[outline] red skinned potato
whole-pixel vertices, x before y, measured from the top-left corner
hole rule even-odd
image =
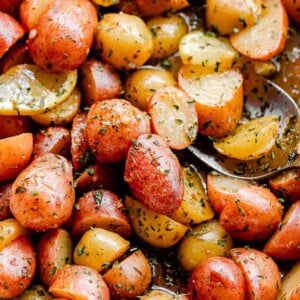
[[[33,153],[34,157],[37,157],[46,153],[51,153],[61,155],[66,157],[69,154],[71,142],[70,132],[67,128],[56,126],[52,126],[54,127],[49,127],[36,133],[34,136],[34,140]]]
[[[84,101],[87,106],[91,106],[95,102],[109,99],[116,98],[121,94],[122,89],[122,85],[121,80],[119,75],[114,68],[110,65],[94,58],[90,60],[85,62],[80,68],[80,72],[81,78],[80,82],[81,90],[83,93],[83,97]]]
[[[150,285],[152,278],[151,268],[150,264],[148,260],[141,250],[137,250],[131,254],[126,258],[119,263],[115,265],[103,275],[103,279],[107,284],[109,288],[111,293],[112,299],[132,299],[142,295]]]
[[[49,292],[57,298],[75,299],[102,300],[110,300],[110,293],[108,288],[101,275],[95,270],[89,267],[77,265],[66,265],[57,275],[54,281],[49,288]]]
[[[249,186],[251,187],[240,188],[230,201],[227,201],[220,215],[220,223],[229,234],[233,237],[248,242],[252,242],[264,240],[270,236],[277,228],[281,221],[283,210],[282,206],[275,195],[268,189],[262,186]]]
[[[98,189],[98,190],[91,191],[83,195],[76,204],[76,208],[74,213],[72,227],[72,233],[74,237],[79,237],[92,227],[97,227],[118,233],[127,239],[131,234],[131,227],[128,219],[125,213],[125,209],[121,199],[111,191]]]
[[[0,221],[12,217],[12,214],[10,210],[9,204],[11,192],[12,184],[12,182],[8,182],[0,185]]]
[[[35,250],[30,239],[28,235],[24,235],[18,237],[3,249],[0,252],[0,298],[10,299],[19,295],[29,286],[33,279],[35,274],[36,268],[36,259]]]
[[[289,200],[294,201],[300,199],[300,186],[299,182],[300,176],[300,168],[294,168],[296,169],[292,169],[280,172],[280,174],[275,176],[275,177],[270,178],[269,183],[273,191],[278,194],[289,199]]]
[[[45,285],[51,285],[54,280],[56,275],[66,264],[70,264],[72,259],[73,245],[71,237],[69,233],[65,229],[59,228],[48,230],[38,241],[37,251],[38,263],[38,270],[40,278]]]
[[[78,113],[73,119],[71,131],[71,155],[73,167],[75,171],[78,171],[92,162],[94,157],[92,153],[88,141],[86,126],[87,127],[87,113]]]
[[[58,227],[68,220],[72,212],[75,196],[72,171],[70,164],[64,157],[50,153],[46,153],[33,160],[29,166],[20,173],[13,183],[10,202],[10,209],[17,220],[25,227],[31,228],[36,231],[44,231],[49,229]]]
[[[229,177],[225,175],[218,173],[212,172],[207,175],[207,191],[209,200],[214,210],[219,214],[221,213],[225,206],[227,201],[231,201],[235,196],[238,190],[242,188],[253,186],[254,184],[247,180],[245,180]]]
[[[124,179],[129,185],[132,193],[137,199],[143,203],[150,209],[160,214],[170,214],[176,211],[182,202],[184,190],[180,164],[177,158],[172,152],[163,139],[157,135],[149,135],[145,134],[138,137],[134,144],[129,149],[125,165]]]
[[[1,123],[0,132],[0,139],[18,135],[26,132],[30,132],[32,128],[32,123],[29,117],[25,116],[18,116],[0,115],[0,125]]]
[[[16,177],[22,169],[23,170],[27,166],[31,159],[32,152],[33,148],[33,138],[32,133],[25,133],[3,139],[0,140],[0,181],[7,181]]]
[[[241,269],[244,275],[246,280],[248,299],[251,300],[263,299],[264,300],[275,300],[277,295],[281,280],[280,273],[278,267],[271,257],[260,251],[255,249],[249,248],[234,248],[229,251],[231,257],[234,261]]]
[[[197,299],[214,300],[218,299],[227,300],[242,300],[246,299],[246,283],[244,275],[241,270],[237,265],[237,264],[230,259],[225,257],[211,257],[196,266],[189,278],[187,289],[188,295],[191,300]]]
[[[195,106],[195,101],[188,96],[185,92],[176,87],[164,87],[158,89],[154,94],[148,104],[148,111],[151,116],[151,124],[154,132],[163,138],[171,148],[181,150],[188,147],[196,138],[198,130],[198,118]]]
[[[94,103],[90,109],[87,118],[87,130],[88,142],[98,161],[105,163],[111,163],[125,160],[130,146],[132,145],[132,141],[138,138],[139,135],[150,133],[150,122],[147,115],[127,101],[122,99],[112,99]]]
[[[28,47],[26,43],[18,43],[11,47],[0,62],[0,73],[4,73],[7,71],[12,67],[19,64],[32,64],[32,60],[30,56],[28,51]]]
[[[15,17],[17,17],[19,13],[19,7],[22,0],[10,0],[6,1],[1,1],[0,4],[0,11],[4,12],[5,13],[9,14]]]
[[[283,0],[282,3],[291,19],[297,23],[300,24],[300,1],[298,0]]]
[[[45,70],[60,73],[66,72],[75,69],[84,62],[89,52],[93,39],[97,24],[97,18],[96,9],[90,1],[86,0],[55,0],[53,4],[39,19],[36,26],[30,32],[28,42],[29,52],[34,62],[39,66]]]
[[[0,58],[7,52],[9,48],[15,44],[18,40],[22,38],[24,34],[24,30],[20,24],[11,16],[5,13],[0,10],[0,29],[1,27],[0,36]]]
[[[50,8],[53,4],[55,0],[23,0],[20,6],[20,19],[23,26],[26,31],[28,32],[37,25],[38,22],[42,14],[49,10]]]
[[[290,206],[277,230],[267,242],[264,248],[264,252],[276,259],[289,260],[293,260],[300,259],[300,205],[300,201],[294,202],[294,204]]]
[[[122,172],[124,168],[122,163],[122,165],[118,163],[114,164],[105,164],[96,162],[83,170],[81,174],[77,177],[75,183],[75,187],[82,192],[87,192],[91,190],[97,189],[100,187],[110,190],[116,190],[122,186],[123,180],[123,174]]]

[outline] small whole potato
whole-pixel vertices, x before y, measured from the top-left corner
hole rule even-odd
[[[97,24],[97,18],[96,9],[89,0],[55,0],[52,6],[42,15],[34,28],[30,32],[28,42],[29,52],[34,62],[39,66],[45,70],[60,73],[66,72],[75,69],[84,62],[89,52],[93,39]]]
[[[176,86],[176,82],[172,74],[166,70],[150,67],[138,69],[127,77],[125,84],[125,99],[129,101],[134,105],[145,112],[147,108],[149,100],[156,90],[162,87],[171,86]]]
[[[94,103],[90,109],[87,118],[87,133],[89,145],[94,152],[96,157],[100,162],[109,163],[125,160],[129,149],[134,139],[143,134],[150,133],[150,122],[146,113],[142,112],[127,101],[122,99],[112,99]]]
[[[153,51],[153,46],[152,35],[145,23],[140,17],[123,13],[108,13],[103,16],[99,23],[96,37],[96,41],[101,50],[101,57],[106,61],[112,64],[116,69],[134,69],[144,64],[150,57]]]
[[[151,210],[159,214],[170,214],[174,212],[178,209],[182,202],[184,190],[180,162],[167,145],[165,141],[160,136],[153,134],[145,134],[139,136],[129,150],[125,166],[125,171],[124,176],[125,180],[129,185],[132,193],[136,198],[147,206]]]
[[[147,21],[147,25],[151,32],[153,37],[153,52],[150,59],[155,62],[163,59],[175,53],[178,49],[179,44],[181,38],[188,32],[188,27],[186,23],[183,18],[178,15],[173,14],[169,14],[164,16],[157,16],[152,18]]]
[[[188,291],[190,299],[199,299],[212,300],[221,299],[242,300],[246,299],[246,292],[247,288],[245,279],[243,273],[234,261],[228,258],[216,256],[209,258],[196,266],[188,280]]]
[[[71,215],[75,198],[75,193],[73,185],[73,178],[71,165],[64,157],[50,153],[46,153],[33,160],[30,165],[23,170],[14,181],[12,188],[10,203],[10,208],[16,219],[20,222],[22,226],[27,227],[36,231],[44,231],[52,228],[56,228],[63,224]]]

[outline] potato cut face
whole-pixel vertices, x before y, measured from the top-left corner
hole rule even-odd
[[[206,104],[210,106],[221,106],[232,99],[241,85],[243,81],[242,75],[238,71],[232,70],[216,73],[206,74],[201,72],[200,68],[195,68],[193,72],[190,68],[183,68],[181,73],[179,75],[179,84],[183,89],[190,97],[198,102]]]
[[[214,145],[215,149],[224,155],[234,158],[247,161],[250,160],[258,159],[271,150],[275,143],[279,125],[278,116],[265,116],[260,118],[252,120],[247,123],[239,125],[236,130],[234,134],[215,142]]]
[[[35,65],[25,64],[21,64],[13,67],[0,76],[0,114],[7,115],[33,115],[43,113],[65,101],[67,97],[72,93],[77,81],[77,70],[62,74],[49,73],[44,71]]]
[[[179,53],[181,58],[184,65],[201,65],[207,67],[212,67],[217,71],[219,67],[226,68],[230,68],[232,64],[235,57],[236,53],[230,45],[230,44],[222,41],[214,37],[206,35],[201,31],[194,31],[185,35],[181,40],[179,46]]]

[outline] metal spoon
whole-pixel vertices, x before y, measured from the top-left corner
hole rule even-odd
[[[213,147],[213,143],[208,137],[200,136],[194,144],[188,148],[189,151],[208,166],[221,173],[235,178],[258,180],[270,177],[283,170],[295,167],[300,167],[300,154],[297,150],[300,139],[300,112],[299,108],[293,99],[283,90],[273,82],[262,77],[249,73],[244,85],[244,115],[243,120],[257,118],[266,115],[277,115],[280,119],[279,129],[275,144],[271,151],[262,158],[255,160],[246,162],[224,156],[216,151]]]

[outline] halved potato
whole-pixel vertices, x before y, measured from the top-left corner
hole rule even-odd
[[[214,212],[212,209],[210,204],[207,199],[203,185],[200,178],[196,172],[190,167],[183,167],[182,172],[184,183],[184,196],[181,204],[179,208],[176,212],[171,215],[172,218],[178,222],[191,225],[200,223],[208,220],[214,217]]]
[[[262,12],[256,22],[251,26],[245,28],[239,32],[231,35],[230,38],[233,47],[242,54],[253,59],[262,60],[266,61],[278,54],[284,49],[288,34],[289,22],[287,14],[283,6],[282,1],[278,0],[263,0]]]
[[[204,73],[196,65],[196,68],[189,67],[188,71],[184,66],[179,72],[178,77],[179,86],[194,100],[198,116],[198,131],[203,134],[217,138],[223,137],[230,133],[236,126],[242,115],[243,99],[243,78],[240,72],[236,70],[230,70],[221,72],[209,73]]]
[[[179,50],[180,56],[184,65],[199,65],[207,67],[217,71],[219,68],[226,69],[230,68],[233,62],[236,55],[235,50],[231,47],[229,43],[226,43],[215,37],[208,35],[201,31],[193,31],[183,36],[180,42],[179,46]]]
[[[77,244],[74,250],[73,255],[74,264],[90,267],[96,270],[100,273],[104,271],[109,267],[126,252],[129,248],[130,243],[118,234],[101,228],[93,228],[87,231],[86,231]]]
[[[238,159],[246,161],[257,159],[261,157],[271,150],[275,143],[279,125],[278,117],[270,115],[262,117],[252,120],[247,123],[239,125],[236,130],[234,134],[218,141],[214,142],[214,148],[218,151],[224,155]]]
[[[77,80],[77,70],[62,74],[49,73],[39,68],[38,66],[29,64],[23,64],[21,65],[16,65],[0,76],[0,113],[4,115],[31,115],[43,113],[63,102],[67,99],[75,87]]]
[[[129,212],[129,216],[133,229],[138,236],[143,240],[149,244],[155,247],[161,248],[165,248],[170,247],[176,244],[184,235],[188,228],[184,225],[176,221],[165,215],[155,213],[155,212],[147,208],[140,202],[136,200],[129,196],[126,196],[125,202],[125,206]]]
[[[217,30],[219,34],[223,35],[230,34],[243,28],[253,25],[262,10],[261,3],[262,5],[262,0],[233,0],[229,1],[225,0],[208,0],[206,3],[206,20],[208,28],[212,28]]]
[[[32,120],[41,125],[46,127],[53,125],[66,125],[70,123],[73,119],[75,115],[79,112],[80,108],[81,100],[81,94],[78,88],[75,88],[70,95],[65,101],[44,113],[31,116]]]

